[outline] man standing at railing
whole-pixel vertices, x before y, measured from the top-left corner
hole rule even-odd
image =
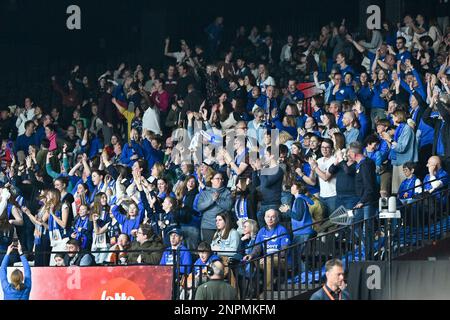
[[[343,264],[341,260],[337,259],[333,259],[326,262],[325,266],[326,270],[326,275],[327,281],[325,285],[311,296],[310,300],[350,300],[350,295],[346,289],[346,285],[344,281],[344,273]]]
[[[360,142],[354,142],[350,144],[348,152],[348,158],[356,163],[355,188],[359,200],[355,207],[355,222],[366,220],[363,225],[365,225],[364,229],[366,249],[366,254],[370,256],[371,246],[373,239],[372,225],[373,223],[371,219],[375,214],[376,210],[376,201],[379,193],[377,189],[376,172],[376,167],[374,161],[369,158],[366,158],[363,154],[362,146]]]

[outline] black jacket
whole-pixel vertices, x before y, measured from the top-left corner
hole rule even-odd
[[[373,160],[366,158],[356,165],[356,169],[355,186],[357,196],[360,198],[359,202],[365,204],[372,203],[378,199],[379,191],[377,187],[376,172],[376,166]]]
[[[282,185],[284,173],[280,166],[270,169],[265,169],[267,170],[265,174],[261,174],[261,173],[257,171],[253,171],[252,176],[252,183],[255,187],[259,187],[261,198],[261,205],[281,205],[281,199]]]
[[[336,175],[336,191],[338,196],[356,196],[355,181],[356,168],[356,164],[353,164],[349,167],[346,162],[342,160],[337,166],[333,164],[328,170],[330,174]]]
[[[419,107],[418,105],[419,110],[417,111],[417,115],[415,119],[416,126],[415,127],[415,131],[417,131],[420,122],[426,110],[429,109],[427,104],[426,103],[422,98],[418,92],[414,92],[413,94],[419,103]]]

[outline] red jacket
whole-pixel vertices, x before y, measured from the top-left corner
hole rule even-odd
[[[152,94],[150,97],[150,101],[155,105],[156,105],[161,112],[167,112],[169,108],[169,95],[164,89],[161,93],[157,92],[157,91],[153,93]]]
[[[69,90],[69,92],[67,92],[55,81],[53,81],[53,87],[55,91],[59,93],[62,97],[62,102],[64,106],[71,107],[75,108],[76,107],[82,103],[79,93],[74,89]]]

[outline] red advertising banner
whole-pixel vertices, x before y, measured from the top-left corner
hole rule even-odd
[[[314,82],[305,83],[307,82],[298,84],[297,89],[302,91],[305,96],[305,98],[309,98],[311,97],[319,94],[322,93],[322,90],[316,87]]]
[[[113,267],[31,267],[32,279],[32,288],[30,296],[30,300],[170,300],[172,297],[172,292],[173,270],[171,266],[117,266]],[[8,268],[8,280],[10,280],[9,274],[16,268]],[[0,299],[3,300],[3,293],[0,289]]]

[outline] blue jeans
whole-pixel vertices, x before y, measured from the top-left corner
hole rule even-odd
[[[257,217],[259,228],[260,229],[264,227],[266,225],[264,220],[265,212],[271,209],[279,210],[280,204],[276,204],[264,205],[261,204],[259,209],[257,212]]]
[[[367,205],[362,208],[354,211],[355,216],[354,217],[354,222],[359,222],[363,223],[360,225],[355,225],[355,236],[361,240],[365,245],[365,249],[366,259],[371,257],[371,253],[373,250],[374,236],[373,227],[374,217],[376,213],[376,209],[374,205]],[[362,227],[362,234],[360,237],[359,231]]]
[[[348,210],[351,210],[357,204],[359,200],[359,197],[351,196],[337,196],[336,204],[336,208],[340,208],[338,207],[343,206]]]
[[[306,241],[312,236],[309,234],[294,235],[296,234],[293,235],[292,245],[299,245],[299,250],[296,252],[302,253],[306,245]]]
[[[320,197],[320,199],[324,206],[325,207],[324,218],[327,218],[335,211],[336,207],[336,203],[337,197],[335,196],[331,197],[323,198],[325,197]]]

